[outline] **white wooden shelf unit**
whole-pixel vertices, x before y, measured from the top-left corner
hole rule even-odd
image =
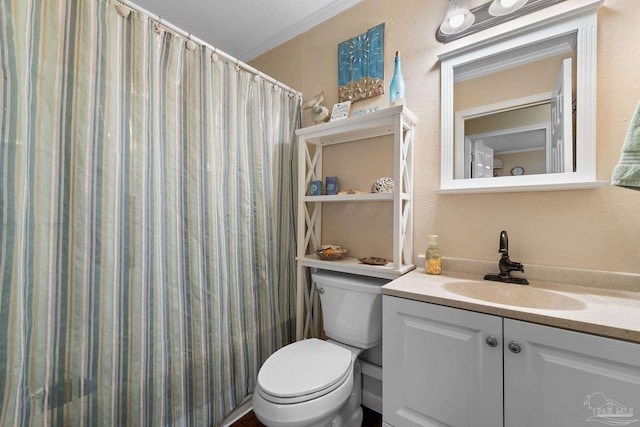
[[[364,115],[298,129],[296,133],[298,140],[298,201],[297,238],[297,315],[296,335],[298,340],[317,335],[317,297],[315,287],[308,281],[307,268],[315,268],[383,278],[394,279],[414,269],[412,240],[413,220],[413,183],[414,129],[417,119],[405,106],[397,106]],[[392,260],[386,266],[375,266],[359,263],[356,258],[348,257],[338,261],[323,261],[313,254],[314,249],[322,245],[322,203],[354,202],[363,203],[385,201],[393,204],[393,236]],[[393,167],[394,193],[308,196],[308,191],[311,181],[323,181],[322,160],[324,146],[360,141],[381,136],[393,137],[394,150]]]

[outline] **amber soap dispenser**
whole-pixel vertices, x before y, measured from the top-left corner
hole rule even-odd
[[[430,274],[437,275],[441,274],[442,268],[442,263],[441,256],[437,241],[438,235],[429,235],[429,242],[428,247],[425,253],[425,267],[426,273]]]

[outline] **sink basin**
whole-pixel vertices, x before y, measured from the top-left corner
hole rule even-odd
[[[448,291],[466,297],[489,302],[520,307],[550,310],[579,310],[583,309],[587,306],[581,301],[566,295],[556,293],[542,289],[532,287],[525,285],[518,285],[485,281],[486,282],[477,282],[468,281],[464,282],[452,282],[444,284],[443,288]]]

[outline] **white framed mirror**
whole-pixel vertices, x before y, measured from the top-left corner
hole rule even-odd
[[[605,185],[607,181],[596,181],[595,161],[597,10],[603,0],[569,0],[533,14],[519,18],[473,39],[438,55],[441,62],[441,177],[440,193],[493,192],[594,188]]]

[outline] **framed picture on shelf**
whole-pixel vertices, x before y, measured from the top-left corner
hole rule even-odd
[[[331,116],[330,121],[334,121],[342,119],[347,118],[349,113],[351,101],[346,101],[340,103],[334,104]]]

